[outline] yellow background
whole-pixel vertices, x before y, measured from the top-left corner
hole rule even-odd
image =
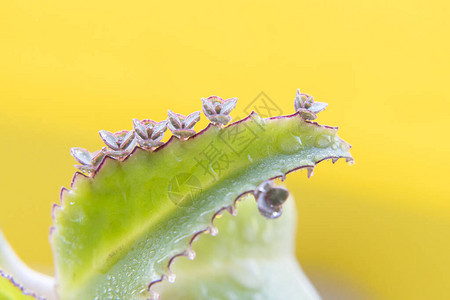
[[[0,225],[20,256],[29,264],[51,272],[52,258],[47,236],[51,223],[50,210],[52,202],[58,202],[59,186],[69,186],[74,169],[69,147],[80,146],[93,151],[101,146],[97,131],[103,128],[112,131],[132,128],[132,117],[164,120],[167,108],[185,114],[201,108],[200,98],[214,94],[224,97],[238,96],[240,100],[234,115],[242,115],[243,108],[263,90],[286,113],[293,113],[293,98],[298,87],[330,105],[319,117],[319,123],[340,126],[340,136],[352,144],[356,165],[324,163],[316,169],[315,176],[308,181],[304,172],[292,174],[286,182],[297,199],[299,212],[298,255],[304,268],[324,296],[342,293],[365,299],[450,299],[450,188],[448,171],[450,152],[449,131],[450,5],[448,1],[385,0],[379,1],[106,1],[0,1],[0,154],[2,171],[0,175]],[[204,117],[197,130],[207,125]]]

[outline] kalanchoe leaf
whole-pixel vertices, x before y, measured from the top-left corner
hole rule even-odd
[[[181,129],[183,124],[183,120],[186,118],[184,116],[175,113],[170,110],[168,110],[168,117],[169,125],[168,123],[169,128],[172,132],[177,129]],[[180,118],[181,117],[183,118]]]
[[[317,113],[323,111],[327,107],[328,103],[319,102],[315,102],[313,97],[311,95],[300,92],[300,89],[298,89],[295,97],[294,104],[295,109],[303,119],[308,120],[313,120],[317,118]]]
[[[191,129],[178,129],[174,131],[172,131],[173,135],[177,137],[182,139],[186,139],[196,134],[195,130]],[[169,128],[170,130],[170,125]]]
[[[198,111],[193,113],[192,113],[186,117],[186,118],[184,121],[184,128],[187,129],[193,129],[194,125],[200,120],[200,111]]]
[[[145,140],[148,139],[148,135],[146,126],[140,122],[137,118],[133,119],[133,126],[136,133],[138,137]]]
[[[202,109],[204,113],[207,117],[210,115],[214,115],[216,113],[214,105],[208,99],[210,98],[202,98]]]
[[[124,150],[129,147],[132,142],[133,142],[135,135],[134,131],[121,131],[114,134],[117,136],[119,147],[122,150]]]
[[[3,300],[35,299],[36,298],[42,300],[52,300],[57,299],[54,287],[55,287],[55,280],[51,277],[35,271],[30,268],[20,259],[6,239],[0,228],[0,299]],[[54,204],[52,211],[56,209]]]
[[[91,174],[95,172],[96,168],[95,166],[89,165],[74,165],[74,167],[78,169],[82,172],[90,173]]]
[[[206,116],[213,124],[219,125],[225,125],[230,122],[232,118],[228,115],[235,107],[237,102],[237,98],[232,98],[225,100],[217,96],[211,96],[207,98],[202,98],[202,103],[203,103],[202,107],[203,111]]]
[[[113,133],[109,132],[105,130],[101,130],[99,133],[102,139],[105,143],[113,151],[108,151],[107,154],[113,157],[121,159],[127,156],[132,151],[136,144],[135,135],[135,131],[128,131],[124,130]]]
[[[177,277],[175,284],[164,282],[155,285],[154,290],[160,293],[160,299],[180,300],[193,299],[250,299],[317,300],[321,299],[301,269],[295,256],[296,222],[296,212],[294,199],[288,199],[284,205],[284,213],[280,218],[268,221],[260,216],[253,198],[249,196],[237,205],[239,212],[236,218],[226,214],[220,219],[216,218],[214,222],[220,233],[215,237],[203,235],[191,246],[198,255],[193,262],[183,258],[176,259],[172,265]]]
[[[107,150],[105,147],[100,150],[91,153],[87,150],[82,148],[76,147],[72,147],[71,152],[72,156],[79,162],[83,165],[76,165],[74,166],[83,172],[87,172],[92,174],[96,169],[106,154]]]
[[[137,143],[142,147],[146,149],[150,149],[159,146],[163,144],[161,141],[163,137],[164,133],[167,129],[167,125],[168,121],[166,120],[156,123],[155,121],[146,119],[146,120],[139,121],[138,119],[133,119],[133,122],[136,134]]]
[[[220,112],[222,114],[228,114],[236,107],[237,101],[239,99],[235,98],[230,98],[226,100],[225,101],[222,106],[222,108]]]
[[[104,130],[100,130],[99,133],[101,138],[107,146],[113,150],[119,150],[119,144],[116,135],[108,131]]]
[[[83,148],[78,147],[74,147],[72,148],[71,149],[71,155],[80,163],[84,165],[90,165],[91,163],[91,158],[92,160],[91,154],[89,151]]]
[[[169,117],[168,128],[172,133],[175,131],[181,129],[174,126],[172,121],[171,121]]]
[[[311,111],[316,114],[324,110],[325,110],[328,105],[327,103],[321,102],[314,102],[309,109]]]
[[[100,150],[98,150],[92,153],[91,156],[92,157],[91,162],[93,166],[98,166],[105,156],[107,151],[106,147],[104,147]]]
[[[300,92],[300,89],[298,89],[296,95],[294,103],[296,111],[302,108],[309,108],[312,104],[314,101],[313,97],[311,95],[303,93]]]
[[[34,292],[28,291],[10,275],[0,270],[0,299],[11,300],[34,300],[38,299],[41,300],[45,300],[44,298],[37,296]]]
[[[223,115],[219,114],[219,115],[212,116],[209,118],[212,123],[214,124],[218,124],[225,125],[231,121],[232,119],[232,117],[227,115]]]
[[[168,109],[168,128],[170,129],[174,136],[179,137],[177,138],[185,139],[195,134],[195,130],[193,130],[194,125],[199,121],[200,117],[200,113],[199,111],[192,113],[186,117],[186,116],[179,114],[174,113]]]
[[[71,192],[63,194],[61,210],[54,216],[55,228],[51,237],[56,264],[58,280],[57,288],[61,299],[149,299],[148,285],[173,277],[168,266],[176,257],[186,253],[195,237],[203,232],[218,233],[210,221],[219,213],[234,204],[236,199],[247,193],[251,193],[265,180],[282,177],[288,173],[301,168],[311,168],[323,160],[336,157],[351,158],[348,145],[337,136],[337,129],[302,120],[297,112],[293,115],[263,119],[254,113],[245,119],[223,128],[211,125],[193,138],[186,141],[173,139],[157,151],[148,151],[137,149],[128,158],[121,161],[105,158],[93,178],[78,176],[74,178]],[[264,212],[269,212],[268,217],[273,217],[281,211],[282,191],[269,192],[264,188],[265,198],[259,203],[266,205]],[[224,166],[215,161],[207,161],[212,149],[218,150],[220,163],[231,163]]]
[[[313,120],[317,118],[317,115],[311,111],[307,109],[299,109],[298,112],[301,118],[305,120]]]
[[[167,120],[165,120],[155,124],[153,128],[153,131],[151,135],[152,140],[158,140],[158,141],[162,139],[164,134],[167,129]]]

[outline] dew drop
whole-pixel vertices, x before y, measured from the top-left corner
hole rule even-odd
[[[331,136],[329,135],[318,135],[316,138],[315,142],[315,146],[318,148],[327,148],[331,143]]]
[[[279,143],[279,147],[281,152],[285,154],[292,154],[297,152],[302,149],[303,149],[303,146],[301,141],[299,137],[294,137],[296,138],[291,138],[287,140],[283,140],[283,141]]]
[[[215,236],[219,233],[218,232],[217,226],[216,228],[214,224],[211,224],[208,228],[208,232],[211,236]]]
[[[185,251],[185,256],[190,260],[194,260],[196,256],[196,254],[194,250],[190,247]]]
[[[261,184],[256,190],[257,202],[257,206],[260,214],[266,218],[270,219],[274,219],[279,217],[282,213],[282,204],[288,199],[289,193],[286,189],[279,187],[274,187],[272,181],[266,181]]]
[[[150,293],[150,298],[148,299],[153,300],[159,300],[160,298],[160,297],[159,293],[153,292]]]
[[[266,201],[258,201],[257,204],[258,209],[261,215],[268,219],[275,219],[281,216],[282,212],[282,207],[280,206],[275,207],[271,207],[264,202]]]
[[[173,283],[174,283],[176,279],[176,275],[169,270],[167,275],[166,276],[168,282]]]
[[[289,195],[289,193],[286,189],[282,188],[272,188],[266,192],[264,198],[266,203],[270,206],[279,206],[283,204],[287,199]]]

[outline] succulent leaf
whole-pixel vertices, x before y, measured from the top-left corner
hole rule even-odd
[[[169,142],[154,151],[148,151],[138,148],[123,161],[105,158],[93,178],[82,176],[79,172],[74,178],[71,191],[62,194],[62,203],[59,213],[55,215],[53,232],[51,237],[58,283],[57,290],[61,299],[117,299],[145,299],[152,296],[147,288],[149,283],[174,278],[167,266],[177,255],[193,256],[189,250],[192,239],[202,232],[218,233],[210,220],[225,207],[233,211],[233,202],[243,194],[252,192],[263,182],[302,168],[313,169],[316,164],[326,159],[341,158],[352,160],[347,143],[338,138],[336,128],[323,126],[303,120],[298,113],[288,116],[262,119],[254,113],[245,119],[225,127],[211,126],[187,140],[171,138]],[[169,129],[184,130],[186,119],[197,120],[197,112],[183,119],[169,110]]]
[[[299,92],[301,91],[298,89],[295,97],[294,104],[295,109],[300,115],[303,119],[308,120],[313,120],[317,118],[316,114],[322,111],[327,107],[328,103],[319,102],[315,102],[313,97],[311,95]]]
[[[314,102],[309,109],[312,112],[316,114],[324,110],[325,110],[328,105],[327,103],[321,102]]]
[[[27,300],[44,299],[42,298],[38,298],[34,293],[28,292],[9,275],[0,270],[0,299],[9,300]]]
[[[214,124],[225,125],[230,122],[232,118],[229,114],[235,107],[237,102],[237,98],[230,98],[225,100],[220,97],[216,96],[211,96],[207,98],[202,98],[202,104],[203,111],[207,118]]]
[[[101,138],[107,146],[111,149],[115,150],[119,150],[118,140],[115,134],[105,130],[100,130],[99,133]]]
[[[174,113],[168,109],[168,116],[169,118],[168,127],[171,131],[173,135],[179,138],[183,139],[187,139],[195,134],[195,130],[193,130],[194,125],[199,121],[200,117],[200,113],[199,111],[192,113],[186,117],[182,115]]]
[[[302,108],[298,109],[298,110],[300,117],[304,119],[305,120],[315,120],[317,117],[317,115],[313,112],[308,109]]]
[[[216,113],[214,105],[206,98],[202,98],[202,107],[203,111],[206,116],[213,115]]]
[[[91,158],[92,160],[91,154],[88,150],[78,147],[74,147],[72,148],[71,149],[71,153],[74,158],[79,162],[84,165],[88,165],[91,164]]]
[[[119,140],[120,140],[120,149],[124,149],[128,148],[133,141],[135,136],[135,135],[134,131],[127,131],[123,133],[122,134]]]
[[[168,110],[169,124],[170,127],[168,128],[173,128],[173,130],[171,129],[172,131],[177,129],[181,129],[182,127],[182,120],[180,119],[181,115],[174,113],[170,110]]]
[[[197,257],[193,262],[183,258],[176,259],[171,265],[171,269],[177,276],[177,280],[173,284],[166,282],[155,286],[155,291],[159,292],[161,299],[181,300],[190,299],[202,300],[217,299],[296,299],[315,300],[321,298],[300,268],[295,256],[295,244],[296,214],[294,199],[289,198],[285,205],[285,213],[278,219],[269,221],[259,216],[253,197],[247,197],[237,205],[238,213],[236,218],[226,214],[221,218],[214,221],[220,233],[215,237],[200,235],[190,251],[195,251]]]
[[[13,300],[18,299],[26,299],[35,298],[40,299],[55,300],[56,296],[54,288],[55,283],[55,279],[35,271],[29,268],[16,254],[0,230],[0,299],[9,299]]]
[[[188,129],[192,129],[196,123],[200,120],[200,111],[198,111],[193,113],[192,113],[186,117],[185,121],[184,122],[184,128]]]
[[[146,126],[143,124],[142,123],[142,122],[135,118],[134,120],[133,118],[133,123],[134,129],[136,133],[140,138],[145,140],[148,139],[148,135]]]
[[[99,164],[103,159],[106,155],[107,151],[105,147],[100,150],[91,153],[85,149],[77,147],[72,147],[71,152],[72,156],[79,162],[83,165],[76,165],[75,167],[79,169],[84,172],[94,173]]]
[[[151,149],[159,146],[163,144],[161,141],[167,128],[167,120],[162,121],[158,123],[152,120],[144,120],[140,121],[137,119],[133,119],[133,124],[136,135],[136,139],[139,146],[145,149]]]
[[[235,98],[229,98],[231,99],[227,99],[222,106],[220,113],[223,114],[228,114],[236,107],[237,101],[239,99]]]
[[[167,129],[167,122],[168,121],[164,120],[154,125],[153,130],[151,137],[154,140],[161,140],[164,134]]]

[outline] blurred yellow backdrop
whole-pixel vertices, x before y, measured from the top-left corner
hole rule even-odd
[[[185,114],[201,108],[200,98],[214,94],[224,97],[240,97],[234,116],[242,116],[245,108],[262,90],[286,113],[292,113],[296,88],[313,95],[317,100],[329,103],[329,108],[319,116],[319,123],[340,126],[340,135],[353,145],[355,165],[323,163],[309,181],[304,173],[293,173],[286,182],[297,199],[299,213],[298,256],[305,270],[323,293],[341,289],[365,299],[450,299],[450,242],[449,133],[450,5],[448,1],[387,0],[373,1],[126,1],[4,1],[0,2],[0,126],[2,169],[0,176],[0,223],[5,234],[23,259],[31,265],[51,272],[52,258],[47,236],[51,223],[50,210],[52,202],[58,202],[60,186],[69,186],[74,169],[69,147],[80,146],[93,151],[101,146],[97,131],[103,128],[112,131],[132,128],[131,118],[165,119],[167,108]],[[198,130],[207,124],[203,119]]]

